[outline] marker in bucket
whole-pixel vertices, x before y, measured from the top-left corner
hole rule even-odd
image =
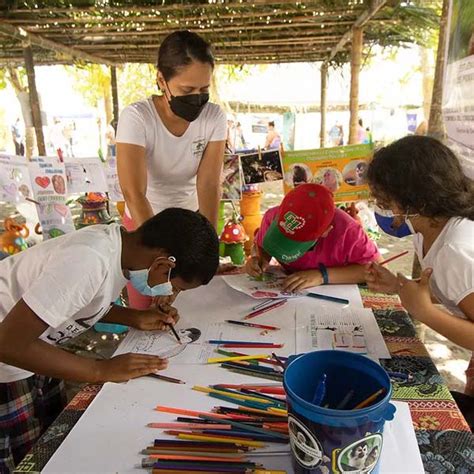
[[[382,388],[376,392],[354,407],[354,409],[359,409],[364,408],[369,405],[377,399],[380,395],[384,394],[386,388]]]
[[[324,373],[321,377],[319,382],[317,386],[313,397],[312,404],[321,406],[326,394],[326,383],[327,375]]]
[[[348,403],[354,395],[355,392],[352,388],[345,396],[342,400],[336,407],[336,409],[344,409],[347,405]]]

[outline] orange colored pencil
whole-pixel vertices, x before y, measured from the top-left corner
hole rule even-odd
[[[231,418],[227,415],[217,414],[205,412],[189,410],[185,409],[171,407],[161,406],[159,405],[155,407],[156,411],[167,413],[185,415],[197,417],[202,414],[216,416],[214,417],[218,418],[226,419]]]
[[[360,403],[354,407],[354,409],[358,409],[363,408],[367,406],[374,401],[381,395],[385,392],[385,388],[382,388],[376,392]]]
[[[177,422],[175,423],[148,423],[147,427],[153,428],[164,429],[173,429],[175,428],[180,429],[195,430],[210,429],[231,430],[233,426],[222,424],[215,424],[183,423]]]
[[[152,459],[173,460],[178,460],[185,461],[183,460],[192,461],[207,461],[230,462],[242,462],[246,460],[240,456],[239,458],[233,457],[223,457],[205,456],[181,455],[157,454],[150,454],[148,457]]]

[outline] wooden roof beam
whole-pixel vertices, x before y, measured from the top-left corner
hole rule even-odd
[[[338,52],[342,51],[347,43],[351,41],[352,37],[352,28],[361,28],[376,15],[381,8],[387,3],[387,0],[372,0],[370,7],[359,16],[352,26],[341,38],[338,43],[331,51],[329,56],[326,60],[326,63],[330,61],[335,57]]]
[[[30,44],[38,46],[44,49],[51,50],[74,58],[83,60],[88,62],[111,65],[115,65],[111,61],[83,51],[79,49],[63,45],[42,37],[39,35],[30,33],[25,30],[16,27],[4,21],[0,21],[0,32],[16,39],[22,42],[29,42]]]

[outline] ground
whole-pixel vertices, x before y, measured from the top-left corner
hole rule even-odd
[[[451,390],[463,391],[465,378],[464,372],[471,356],[469,351],[458,346],[424,325],[415,321],[418,333],[425,344],[438,369],[445,379],[447,384]],[[73,340],[68,344],[67,349],[79,355],[89,357],[104,359],[112,355],[123,336],[107,333],[98,333],[93,328]],[[412,244],[409,238],[399,239],[383,234],[377,243],[382,255],[394,255],[408,249],[410,253],[390,264],[390,269],[395,272],[400,272],[406,275],[411,275],[413,256]],[[281,196],[278,185],[274,183],[265,187],[265,197],[262,208],[267,208],[280,202]],[[10,215],[15,215],[15,207],[3,204],[0,208],[0,225],[4,218]],[[68,394],[71,398],[83,385],[70,383],[68,387]],[[76,206],[73,210],[73,215],[77,215],[79,210]]]

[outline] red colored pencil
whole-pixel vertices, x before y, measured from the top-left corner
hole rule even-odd
[[[264,313],[277,308],[283,305],[288,301],[286,300],[282,300],[277,302],[276,303],[265,307],[256,311],[250,313],[244,317],[244,320],[250,319],[260,315]]]
[[[285,345],[283,344],[270,344],[266,343],[268,344],[222,344],[221,347],[228,348],[281,348]]]
[[[380,263],[380,265],[384,265],[389,263],[396,259],[397,259],[409,253],[408,249],[407,251],[402,252],[387,259]]]

